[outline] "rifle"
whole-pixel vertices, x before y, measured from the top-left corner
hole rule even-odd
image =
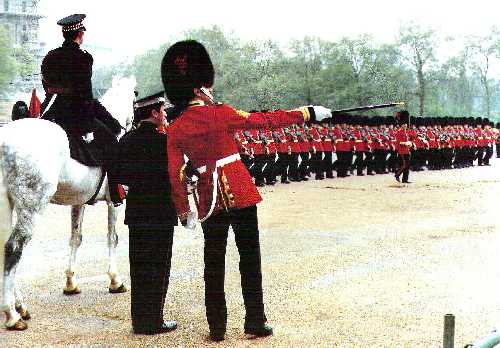
[[[349,112],[358,111],[365,111],[377,109],[381,108],[385,108],[399,106],[403,106],[406,104],[403,102],[395,102],[391,103],[382,104],[363,106],[350,108],[337,110],[333,110],[331,114],[336,114]]]

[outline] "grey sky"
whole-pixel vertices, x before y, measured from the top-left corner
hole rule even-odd
[[[219,25],[227,32],[232,31],[243,40],[270,39],[284,43],[293,38],[301,38],[309,34],[330,40],[335,40],[343,36],[354,37],[363,33],[371,33],[378,42],[393,42],[397,34],[400,24],[412,20],[433,28],[443,36],[461,36],[473,34],[480,35],[485,33],[494,25],[499,24],[500,1],[487,0],[462,1],[442,0],[371,0],[355,0],[329,1],[309,0],[297,2],[287,1],[256,0],[240,2],[235,0],[207,1],[176,1],[154,0],[133,1],[101,0],[40,0],[39,8],[47,18],[41,21],[41,40],[46,42],[49,47],[58,46],[61,40],[60,28],[55,24],[58,19],[73,13],[86,13],[86,43],[112,49],[110,53],[117,61],[144,51],[178,36],[182,30],[204,26]]]

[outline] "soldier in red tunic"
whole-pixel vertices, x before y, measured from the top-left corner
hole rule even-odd
[[[306,121],[320,120],[331,116],[331,111],[322,107],[303,107],[290,111],[260,112],[252,113],[240,112],[227,105],[214,103],[211,90],[214,80],[214,70],[209,56],[204,46],[195,41],[181,41],[170,47],[163,58],[161,66],[162,80],[168,98],[174,106],[168,117],[174,121],[169,125],[167,141],[169,174],[172,187],[172,197],[181,223],[186,226],[191,215],[186,188],[182,181],[182,170],[185,162],[184,155],[190,160],[200,175],[196,189],[198,217],[201,221],[205,241],[204,254],[205,304],[211,339],[218,342],[224,339],[227,320],[227,310],[224,291],[225,255],[229,226],[233,229],[240,258],[240,269],[242,290],[246,312],[244,329],[245,333],[260,336],[268,336],[274,332],[266,323],[267,319],[264,312],[259,235],[256,204],[262,200],[247,170],[241,161],[233,135],[236,129],[274,129]]]
[[[395,115],[401,125],[400,129],[396,133],[396,145],[398,154],[400,158],[400,168],[396,171],[395,176],[396,180],[400,181],[401,174],[403,175],[402,182],[405,183],[411,183],[407,180],[409,179],[410,161],[410,149],[412,145],[409,134],[407,129],[409,120],[409,115],[406,110],[402,110]]]

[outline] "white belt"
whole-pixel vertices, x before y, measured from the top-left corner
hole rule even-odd
[[[236,161],[241,159],[239,153],[237,153],[223,158],[216,161],[216,167],[221,167],[225,165]],[[198,168],[197,167],[197,171],[201,174],[205,173],[207,169],[206,165],[205,165]]]

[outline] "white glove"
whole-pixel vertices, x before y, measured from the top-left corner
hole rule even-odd
[[[93,141],[94,140],[94,136],[93,132],[89,132],[91,133],[86,133],[86,134],[82,136],[83,140],[87,143],[89,143]]]
[[[325,119],[326,118],[331,118],[332,116],[332,114],[331,109],[321,106],[310,106],[313,108],[315,115],[315,120],[317,121],[321,121]]]
[[[186,220],[181,221],[181,223],[185,229],[194,230],[196,227],[196,217],[194,212],[189,212]]]

